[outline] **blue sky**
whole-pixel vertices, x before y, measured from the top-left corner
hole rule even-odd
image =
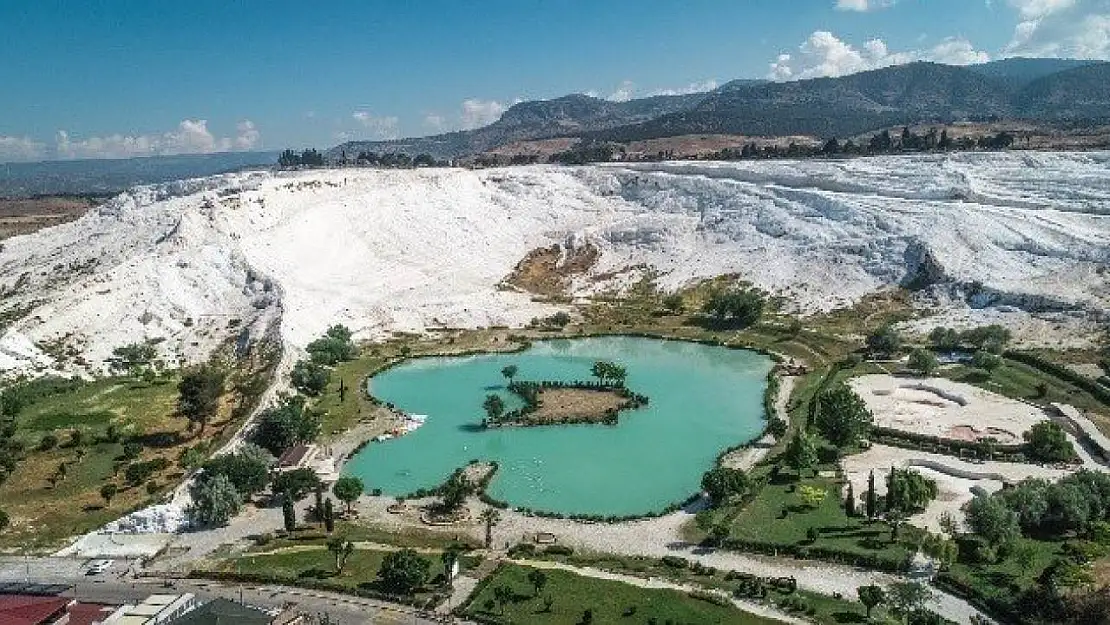
[[[739,76],[786,80],[847,73],[921,58],[964,64],[1017,54],[1106,58],[1110,53],[1110,0],[501,0],[461,1],[109,0],[0,0],[0,161],[119,156],[331,145],[348,138],[385,138],[432,133],[487,124],[518,99],[548,98],[579,91],[613,99],[708,88]]]

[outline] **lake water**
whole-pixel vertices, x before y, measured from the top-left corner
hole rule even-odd
[[[762,397],[773,361],[755,352],[674,341],[627,337],[623,336],[541,341],[520,353],[414,359],[374,376],[368,383],[372,395],[409,413],[429,415],[424,426],[397,439],[369,445],[348,463],[343,472],[361,477],[368,488],[380,488],[387,495],[402,495],[441,484],[454,470],[472,459],[495,460],[501,465],[487,493],[514,506],[568,514],[631,515],[657,511],[698,491],[700,478],[723,449],[755,438],[763,429]],[[619,426],[590,424],[482,429],[483,401],[488,393],[499,393],[510,408],[520,406],[519,400],[507,391],[500,369],[511,364],[519,366],[518,380],[587,380],[596,360],[610,360],[627,367],[627,387],[650,398],[648,407],[620,412]]]

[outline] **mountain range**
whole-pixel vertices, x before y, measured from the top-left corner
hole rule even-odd
[[[567,137],[620,142],[707,133],[764,136],[809,135],[820,137],[845,137],[899,124],[1018,119],[1056,123],[1098,123],[1110,117],[1110,63],[1068,59],[1013,58],[976,65],[955,66],[919,61],[840,77],[781,82],[735,80],[708,92],[685,95],[659,96],[616,102],[580,94],[515,104],[490,126],[432,136],[385,141],[350,141],[328,150],[330,157],[353,156],[360,152],[426,154],[442,159],[474,155],[519,141]]]

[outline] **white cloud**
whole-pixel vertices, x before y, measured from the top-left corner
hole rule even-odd
[[[686,95],[710,91],[718,87],[718,83],[714,78],[699,82],[694,82],[682,87],[659,89],[648,93],[647,96],[672,95]]]
[[[887,8],[893,5],[895,0],[837,0],[835,6],[836,10],[845,11],[865,12]]]
[[[352,114],[352,118],[364,128],[369,131],[369,138],[377,140],[387,140],[399,138],[399,121],[397,117],[393,116],[375,116],[367,111],[357,111]]]
[[[815,31],[799,48],[795,54],[781,53],[770,66],[769,78],[782,81],[822,77],[838,76],[921,60],[960,65],[985,62],[991,57],[985,52],[976,50],[970,42],[961,38],[948,38],[931,48],[892,53],[881,39],[867,40],[861,48],[857,48],[826,31]]]
[[[635,93],[635,86],[633,82],[629,80],[624,80],[617,88],[614,92],[609,95],[606,99],[616,102],[624,102],[632,99]]]
[[[253,122],[245,119],[237,124],[237,135],[233,137],[215,137],[207,127],[207,120],[186,120],[180,122],[176,129],[160,134],[136,135],[124,135],[118,134],[102,137],[92,137],[73,141],[65,130],[59,130],[56,137],[55,153],[58,158],[127,158],[141,156],[184,154],[199,154],[237,150],[241,151],[250,150],[258,146],[261,136]]]
[[[429,113],[425,115],[423,122],[424,127],[433,131],[440,131],[444,129],[446,125],[446,119],[441,115],[433,113]]]
[[[461,125],[462,129],[473,129],[487,125],[497,121],[508,108],[505,104],[492,100],[486,101],[475,99],[467,99],[462,102]]]
[[[1029,56],[1110,59],[1110,0],[1009,0],[1010,6],[1017,10],[1022,21],[1016,26],[1012,37],[1004,52],[1007,56]]]
[[[43,160],[46,156],[46,146],[27,137],[0,136],[0,162],[30,161]]]

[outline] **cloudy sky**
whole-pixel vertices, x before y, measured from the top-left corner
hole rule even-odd
[[[1017,55],[1110,59],[1110,0],[506,0],[458,1],[330,0],[318,3],[280,0],[98,0],[0,0],[0,161],[118,157],[331,145],[347,139],[382,139],[477,127],[495,120],[512,102],[579,92],[617,100],[653,94],[706,90],[735,77],[792,80],[843,74],[920,59],[964,65]]]

